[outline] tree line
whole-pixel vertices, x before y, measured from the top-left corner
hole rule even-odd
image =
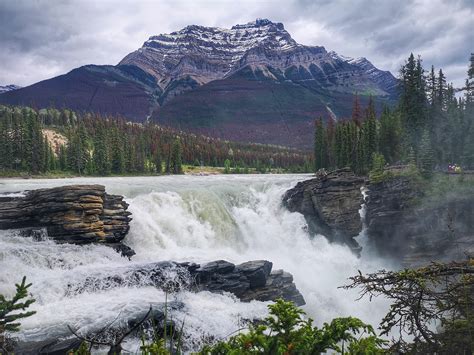
[[[225,165],[238,172],[248,172],[251,168],[263,173],[273,168],[289,172],[310,172],[312,164],[311,154],[294,149],[267,145],[232,142],[183,132],[149,123],[131,123],[120,117],[103,117],[97,114],[81,114],[68,110],[46,109],[37,110],[27,107],[0,106],[0,171],[9,172],[26,172],[32,174],[41,174],[55,171],[70,172],[81,175],[140,174],[182,173],[184,164],[188,165],[221,167]],[[52,144],[45,134],[46,129],[62,135],[65,139],[63,144]]]
[[[351,118],[335,121],[330,118],[326,124],[320,117],[315,123],[315,137],[314,141],[315,169],[350,167],[358,174],[366,174],[376,165],[388,163],[393,164],[401,162],[415,164],[420,170],[428,175],[436,168],[442,169],[450,163],[459,164],[468,169],[474,169],[474,54],[471,54],[468,76],[464,87],[460,89],[464,94],[457,98],[453,84],[449,84],[441,68],[437,72],[433,66],[428,73],[423,67],[421,58],[411,55],[400,70],[400,98],[397,106],[391,109],[385,106],[377,120],[374,102],[370,96],[368,106],[362,109],[357,93],[354,98]]]

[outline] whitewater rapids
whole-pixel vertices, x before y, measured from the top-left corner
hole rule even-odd
[[[31,293],[37,302],[30,307],[38,313],[22,321],[19,337],[24,340],[42,340],[46,335],[63,334],[68,325],[84,333],[91,329],[97,329],[121,315],[146,309],[152,304],[164,302],[165,296],[163,292],[152,287],[138,285],[83,293],[75,295],[66,292],[68,285],[84,279],[87,275],[105,273],[128,264],[166,260],[204,262],[221,259],[236,263],[263,258],[274,263],[273,269],[283,269],[293,274],[296,285],[308,303],[302,308],[319,324],[339,316],[355,316],[377,327],[388,306],[381,299],[356,301],[358,293],[337,288],[348,282],[347,278],[359,271],[368,272],[392,267],[365,247],[359,259],[345,246],[329,244],[323,236],[309,237],[303,215],[291,213],[281,206],[281,199],[284,192],[310,175],[222,175],[218,176],[173,176],[150,177],[84,178],[49,180],[0,180],[0,193],[16,193],[26,190],[70,184],[104,184],[108,193],[124,195],[132,213],[131,229],[124,242],[137,252],[131,262],[109,248],[97,245],[80,246],[63,244],[59,245],[49,240],[37,241],[19,236],[13,231],[0,231],[0,294],[12,295],[15,284],[25,275],[32,284]],[[183,292],[169,297],[185,304],[184,308],[173,313],[173,320],[184,322],[187,343],[196,350],[205,336],[210,334],[222,339],[241,327],[241,320],[266,316],[268,303],[258,302],[243,303],[229,295]],[[363,231],[357,240],[364,246],[365,237]]]

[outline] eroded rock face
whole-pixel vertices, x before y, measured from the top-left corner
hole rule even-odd
[[[283,198],[283,203],[291,212],[299,212],[303,214],[308,224],[310,232],[323,234],[332,241],[341,242],[346,244],[355,249],[359,249],[358,243],[352,238],[359,234],[362,229],[362,222],[359,214],[359,210],[363,201],[363,197],[361,193],[361,188],[364,183],[364,179],[355,175],[350,169],[341,169],[325,174],[321,174],[315,178],[298,183],[294,188],[287,191]]]
[[[184,289],[196,291],[208,291],[216,293],[230,292],[243,301],[257,300],[262,301],[274,301],[279,298],[294,302],[297,305],[305,305],[305,300],[296,287],[292,275],[281,270],[272,271],[272,263],[265,260],[250,261],[238,265],[222,260],[218,260],[201,265],[194,263],[161,262],[139,265],[135,265],[120,269],[111,270],[109,276],[104,270],[97,276],[92,275],[80,283],[68,285],[67,295],[74,295],[90,291],[94,291],[126,286],[153,286],[171,291],[178,291]]]
[[[80,244],[96,242],[103,243],[119,243],[128,233],[131,213],[127,211],[128,205],[121,196],[107,194],[103,185],[70,185],[59,187],[29,191],[24,197],[0,197],[0,229],[23,229],[46,228],[48,236],[58,241]]]
[[[366,214],[367,230],[370,241],[374,244],[380,253],[399,259],[407,267],[417,266],[434,261],[462,259],[469,255],[474,255],[474,195],[449,195],[442,199],[435,201],[427,199],[411,181],[408,177],[398,176],[387,181],[369,185],[367,192]]]

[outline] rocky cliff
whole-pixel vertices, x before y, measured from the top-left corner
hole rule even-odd
[[[0,197],[0,229],[38,229],[43,228],[47,229],[48,236],[60,242],[64,242],[80,244],[93,243],[119,243],[128,233],[131,213],[127,211],[128,205],[121,196],[105,193],[105,187],[101,185],[70,185],[58,187],[28,191],[23,197]]]
[[[442,198],[428,199],[413,182],[409,177],[398,176],[376,184],[369,185],[367,192],[367,211],[366,215],[367,231],[370,241],[376,246],[380,253],[397,258],[406,266],[417,266],[431,261],[461,259],[469,255],[474,255],[474,194],[449,194]]]
[[[343,243],[348,245],[355,250],[359,250],[359,245],[353,238],[359,234],[362,229],[362,222],[359,213],[363,200],[361,189],[364,183],[364,179],[356,176],[348,168],[334,171],[327,174],[323,173],[315,178],[298,183],[294,188],[287,191],[283,198],[283,203],[290,211],[302,213],[307,221],[310,232],[322,234],[329,238],[332,241]]]
[[[389,178],[382,182],[369,184],[363,178],[357,177],[348,169],[342,169],[326,174],[321,174],[315,178],[298,183],[294,188],[287,191],[283,198],[283,203],[290,211],[302,213],[306,219],[310,232],[323,234],[331,241],[345,243],[356,251],[360,249],[354,238],[362,231],[362,220],[358,212],[363,201],[360,189],[363,185],[367,190],[365,223],[369,240],[380,254],[394,259],[407,266],[418,266],[432,261],[462,259],[469,255],[474,255],[474,193],[453,193],[433,199],[424,194],[426,188],[422,188],[411,178],[402,174]]]

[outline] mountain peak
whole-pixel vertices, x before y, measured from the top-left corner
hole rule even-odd
[[[231,30],[250,28],[270,27],[274,27],[279,30],[284,30],[284,25],[281,23],[275,23],[265,18],[258,18],[254,21],[249,22],[246,24],[239,24],[232,26]]]

